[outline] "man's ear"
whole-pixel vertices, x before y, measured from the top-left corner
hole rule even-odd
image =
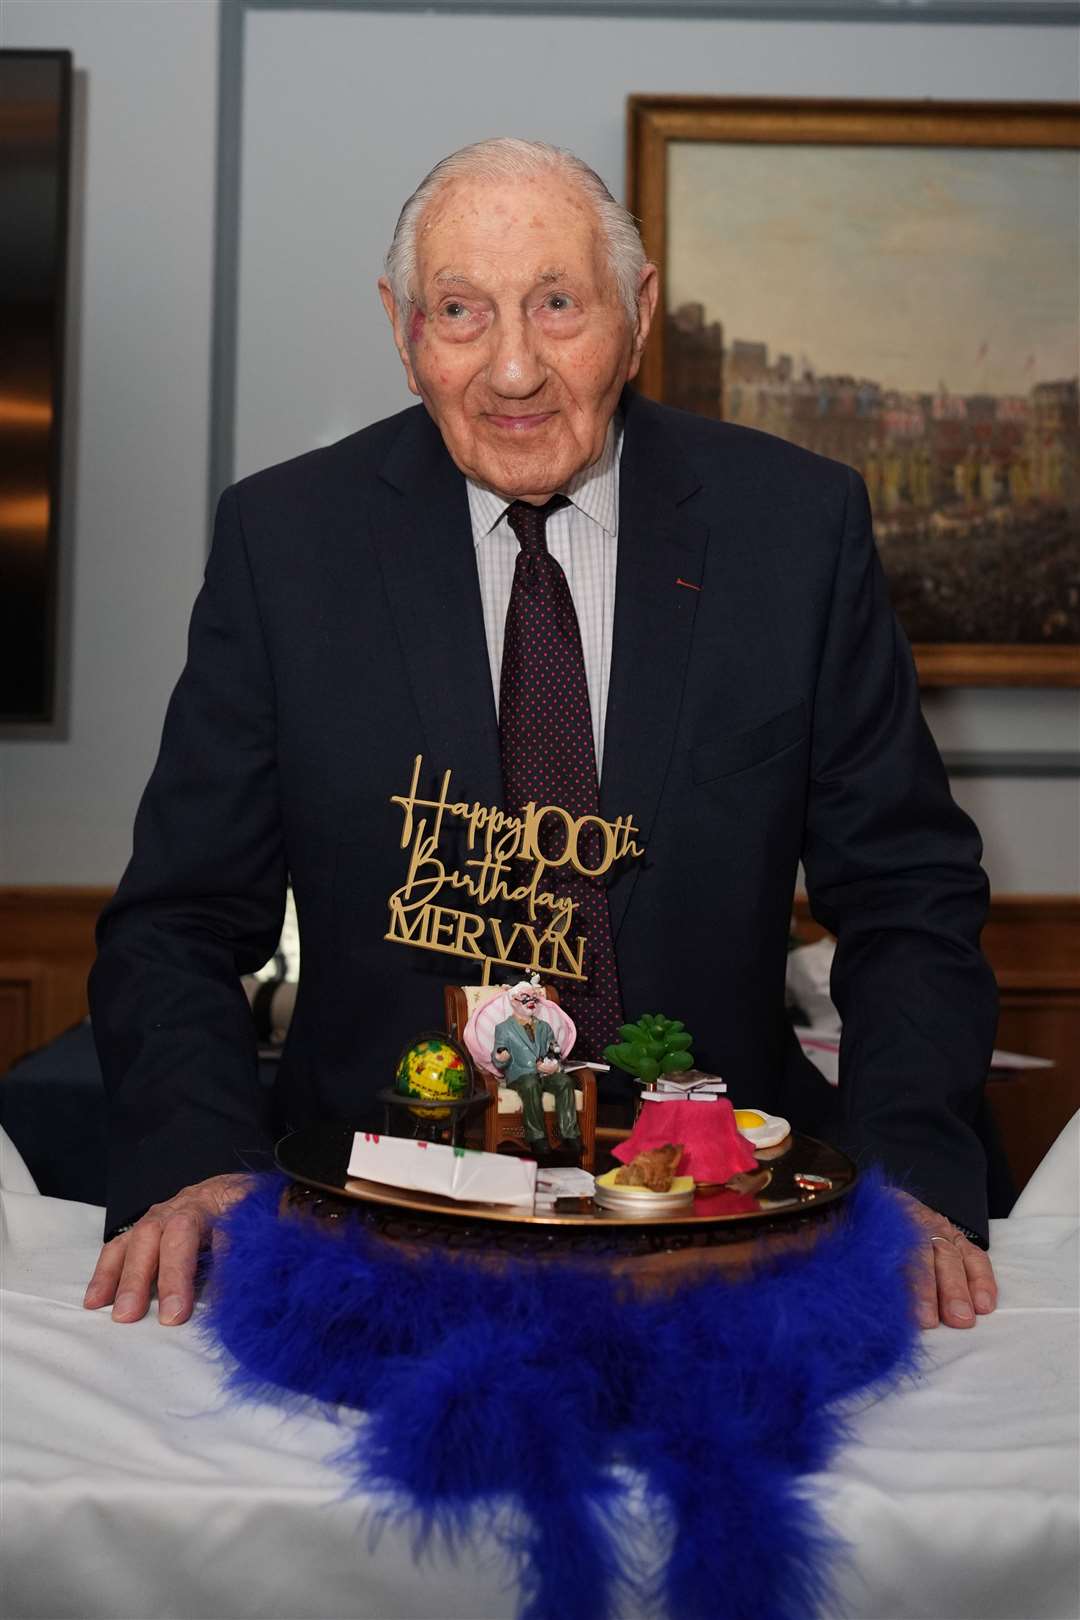
[[[638,372],[643,351],[655,313],[659,291],[658,272],[655,264],[648,262],[642,272],[637,297],[637,316],[632,343],[632,352],[628,378],[633,378]]]
[[[413,394],[420,398],[420,391],[415,378],[405,330],[391,287],[386,277],[380,277],[378,283],[379,294],[385,311],[391,324],[396,348],[405,370],[408,386]]]

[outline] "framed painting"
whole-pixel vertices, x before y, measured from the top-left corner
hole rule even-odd
[[[655,399],[768,431],[857,467],[869,487],[880,554],[925,685],[1080,685],[1080,105],[737,99],[638,95],[629,100],[628,200],[662,276],[662,316],[651,336],[638,386]]]

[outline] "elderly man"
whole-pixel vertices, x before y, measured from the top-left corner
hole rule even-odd
[[[386,895],[400,882],[393,793],[421,752],[433,775],[451,765],[463,798],[513,807],[536,795],[580,815],[633,813],[647,850],[604,887],[573,879],[574,915],[590,942],[589,989],[570,1010],[590,1056],[623,1014],[663,1005],[695,1030],[698,1061],[724,1074],[735,1103],[762,1106],[838,1138],[864,1161],[880,1161],[908,1190],[928,1235],[915,1292],[922,1322],[969,1326],[995,1303],[986,1236],[985,1163],[973,1126],[993,1038],[996,993],[977,944],[987,898],[976,831],[957,809],[921,716],[910,655],[889,608],[862,483],[851,471],[767,436],[666,410],[629,391],[656,308],[657,282],[631,219],[581,161],[547,146],[496,140],[459,152],[435,168],[404,207],[379,287],[410,388],[423,404],[226,491],[157,765],[137,818],[133,860],[102,921],[90,995],[113,1121],[107,1236],[85,1303],[131,1322],[144,1314],[156,1279],[162,1323],[187,1319],[197,1250],[273,1132],[331,1118],[358,1124],[405,1036],[430,1024],[444,970],[437,958],[384,941]],[[845,1021],[839,1099],[818,1084],[783,1017],[787,920],[800,856],[814,913],[839,939],[832,988]],[[259,1094],[250,1014],[238,978],[273,952],[289,873],[305,945],[303,981],[274,1099]]]

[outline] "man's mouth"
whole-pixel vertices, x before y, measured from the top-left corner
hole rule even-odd
[[[519,414],[495,413],[486,413],[486,420],[498,430],[511,433],[526,434],[541,428],[557,414],[553,411],[535,413]]]

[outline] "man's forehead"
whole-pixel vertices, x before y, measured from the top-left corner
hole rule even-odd
[[[534,268],[539,272],[565,268],[564,260],[592,254],[601,237],[599,220],[593,202],[576,186],[559,177],[542,176],[532,180],[501,182],[452,181],[430,201],[417,227],[417,249],[428,262],[427,273],[469,273],[475,256],[498,258],[500,251],[512,247],[519,257],[522,243],[531,243]]]
[[[435,271],[431,278],[432,283],[441,290],[459,291],[476,289],[485,279],[483,269],[479,266],[469,270],[463,267],[446,266]],[[565,280],[570,272],[569,266],[563,264],[556,266],[541,266],[531,272],[523,266],[521,278],[532,286],[553,285]]]
[[[429,200],[422,216],[421,229],[426,229],[443,219],[459,219],[471,214],[517,216],[537,210],[549,211],[553,206],[570,216],[589,221],[595,220],[596,210],[594,202],[578,182],[568,175],[552,171],[505,178],[462,176],[446,181]]]

